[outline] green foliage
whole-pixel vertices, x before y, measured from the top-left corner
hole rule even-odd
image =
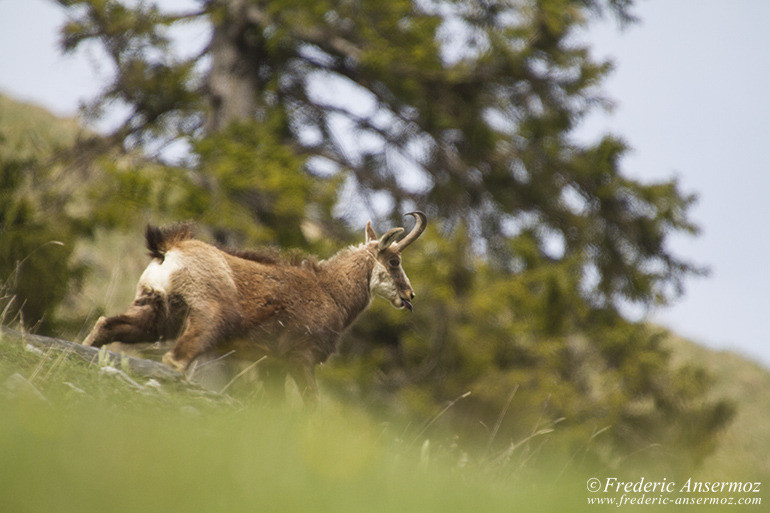
[[[210,206],[209,196],[195,184],[193,175],[187,170],[179,167],[153,163],[134,156],[119,155],[98,159],[87,190],[89,203],[101,206],[94,214],[95,225],[137,232],[143,222],[151,221],[155,223],[197,217]],[[140,237],[136,243],[142,243]]]
[[[149,220],[156,223],[181,219],[194,219],[203,227],[208,227],[220,243],[261,244],[306,248],[327,246],[318,241],[318,235],[312,233],[309,241],[303,232],[311,220],[328,221],[341,180],[320,180],[305,172],[303,160],[277,139],[275,125],[282,123],[277,113],[275,122],[234,124],[226,130],[195,141],[193,149],[197,170],[149,161],[133,155],[99,159],[98,177],[89,188],[92,202],[103,205],[98,214],[98,224],[115,228],[136,230],[138,225]]]
[[[29,327],[42,322],[43,327],[50,327],[54,321],[53,310],[65,295],[69,287],[79,275],[79,271],[70,267],[69,258],[72,252],[72,239],[67,235],[68,225],[50,217],[57,211],[45,208],[47,197],[38,191],[40,177],[27,165],[17,162],[8,162],[0,159],[0,281],[0,311],[5,322],[19,320]]]
[[[76,287],[86,269],[71,260],[79,224],[79,213],[68,201],[74,198],[67,191],[72,184],[70,173],[52,158],[55,152],[72,144],[75,139],[76,126],[71,120],[58,120],[41,109],[16,104],[5,97],[0,97],[0,322],[7,323],[17,322],[47,330],[56,325],[55,309],[72,287]]]
[[[173,21],[164,16],[156,5],[139,2],[131,6],[113,0],[60,0],[59,4],[81,14],[71,18],[61,31],[61,46],[66,51],[71,51],[83,42],[93,38],[100,40],[116,68],[118,80],[102,92],[103,102],[91,105],[90,114],[96,118],[103,113],[103,108],[107,103],[120,102],[134,108],[119,131],[120,138],[127,138],[137,145],[159,139],[174,138],[196,127],[197,121],[189,112],[200,108],[200,95],[188,84],[197,80],[194,59],[174,59],[169,51],[168,25]]]
[[[211,207],[202,217],[211,226],[221,229],[235,229],[247,234],[252,242],[277,244],[283,247],[307,247],[307,242],[300,230],[314,187],[313,178],[304,171],[303,160],[279,139],[285,119],[277,111],[271,118],[259,123],[252,122],[231,125],[227,130],[212,135],[196,143],[195,150],[200,159],[200,168],[205,169],[211,185]]]

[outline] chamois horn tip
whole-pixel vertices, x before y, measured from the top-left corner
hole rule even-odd
[[[427,222],[427,217],[424,212],[417,210],[403,214],[406,215],[410,215],[416,218],[415,226],[412,229],[402,240],[398,242],[396,248],[399,252],[417,239],[425,229]]]

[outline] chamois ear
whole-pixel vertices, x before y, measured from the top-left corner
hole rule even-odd
[[[381,237],[378,243],[378,250],[381,251],[387,248],[394,243],[396,238],[399,237],[404,230],[404,228],[397,227],[399,228],[393,228],[391,229]]]
[[[371,221],[367,221],[366,225],[365,236],[365,242],[368,243],[373,241],[378,239],[376,238],[378,238],[371,224]]]

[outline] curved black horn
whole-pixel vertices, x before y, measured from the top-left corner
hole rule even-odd
[[[401,251],[417,239],[425,229],[427,224],[427,217],[422,211],[415,211],[404,214],[414,216],[416,220],[415,227],[402,239],[392,247],[397,251]]]

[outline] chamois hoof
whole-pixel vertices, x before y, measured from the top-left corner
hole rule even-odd
[[[162,358],[162,363],[180,372],[180,373],[184,373],[187,367],[187,362],[182,361],[175,359],[173,355],[173,351],[168,351]]]
[[[107,318],[103,316],[100,316],[96,323],[94,327],[87,337],[83,340],[82,345],[87,346],[93,346],[97,335],[105,325]]]

